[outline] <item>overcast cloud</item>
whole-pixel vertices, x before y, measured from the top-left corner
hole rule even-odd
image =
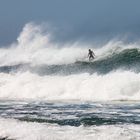
[[[18,35],[26,23],[31,22],[40,23],[44,22],[48,23],[57,28],[55,33],[54,40],[60,42],[71,41],[75,41],[81,39],[85,40],[90,41],[97,39],[110,39],[116,36],[128,34],[130,35],[129,39],[139,38],[140,32],[140,0],[1,0],[0,3],[0,44],[7,44],[15,41]]]

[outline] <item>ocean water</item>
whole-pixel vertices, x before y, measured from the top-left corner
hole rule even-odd
[[[82,45],[78,42],[71,44],[67,44],[60,46],[50,40],[50,34],[44,34],[42,29],[39,25],[27,24],[15,42],[9,46],[0,48],[0,139],[11,140],[75,140],[79,139],[86,140],[91,140],[95,139],[102,140],[140,140],[140,57],[140,52],[139,43],[127,44],[120,41],[111,41],[105,45],[92,48],[90,45]],[[95,59],[91,62],[88,61],[87,55],[89,47],[93,49],[96,55]]]

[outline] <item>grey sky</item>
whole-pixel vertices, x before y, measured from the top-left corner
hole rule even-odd
[[[140,0],[0,0],[0,44],[7,44],[14,41],[22,29],[25,24],[32,21],[39,23],[43,22],[47,22],[51,24],[58,29],[55,34],[54,39],[61,42],[66,41],[77,40],[81,38],[87,40],[92,40],[96,38],[105,38],[109,39],[115,36],[126,34],[133,34],[132,40],[134,38],[138,38],[140,34]]]

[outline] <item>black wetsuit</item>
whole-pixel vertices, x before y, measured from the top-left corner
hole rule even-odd
[[[89,55],[89,60],[90,60],[94,59],[94,55],[93,51],[89,50],[88,57]]]

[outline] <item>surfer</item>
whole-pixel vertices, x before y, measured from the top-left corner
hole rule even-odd
[[[89,49],[88,58],[89,56],[89,61],[94,59],[95,54],[94,53],[91,49]]]

